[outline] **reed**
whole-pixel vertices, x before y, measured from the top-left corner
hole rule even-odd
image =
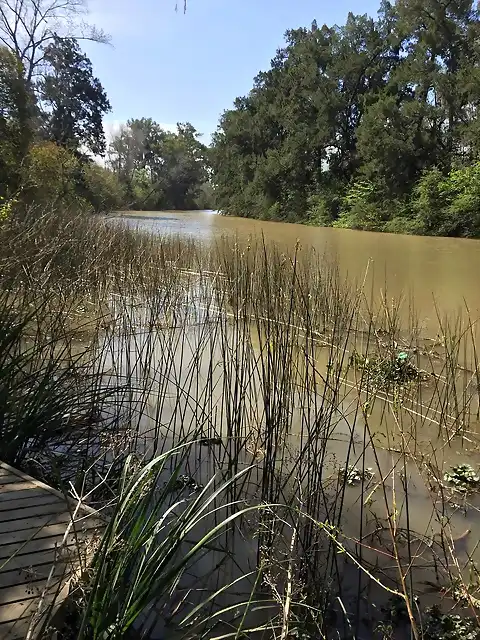
[[[210,246],[182,238],[147,235],[115,221],[52,212],[11,222],[0,230],[0,406],[5,459],[62,487],[70,483],[108,516],[109,525],[92,565],[74,594],[77,604],[72,638],[155,637],[155,631],[173,637],[357,637],[403,632],[424,639],[436,627],[424,601],[438,605],[446,616],[454,606],[473,617],[478,596],[475,566],[477,551],[466,538],[457,542],[479,508],[475,487],[460,491],[444,478],[449,466],[468,460],[474,466],[478,449],[478,365],[475,322],[469,317],[444,319],[438,309],[438,336],[423,335],[413,313],[365,291],[362,284],[342,281],[337,266],[304,246],[288,253],[262,239],[222,238]]]

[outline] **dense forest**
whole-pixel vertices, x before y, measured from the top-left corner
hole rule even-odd
[[[0,0],[0,197],[3,201],[2,212],[15,201],[33,207],[50,205],[102,212],[123,208],[144,209],[190,209],[211,207],[212,199],[206,146],[200,142],[198,133],[190,123],[178,124],[176,133],[165,131],[150,118],[131,120],[107,142],[103,126],[104,116],[112,109],[100,80],[94,74],[91,62],[79,46],[79,41],[84,38],[102,43],[108,42],[108,35],[85,23],[86,5],[82,0],[25,0],[11,4]]]
[[[350,13],[344,26],[318,26],[287,31],[285,45],[277,51],[269,70],[259,73],[250,92],[222,115],[210,148],[201,142],[201,136],[190,123],[178,123],[176,132],[164,131],[152,118],[130,119],[107,142],[102,123],[111,108],[107,94],[79,43],[83,38],[108,43],[108,36],[85,22],[80,11],[84,0],[27,0],[13,4],[0,0],[0,196],[6,203],[21,200],[31,205],[50,203],[101,211],[125,208],[150,210],[217,208],[227,214],[371,230],[474,237],[480,236],[480,12],[471,0],[383,0],[376,19]]]
[[[249,94],[236,100],[233,109],[226,111],[214,136],[213,155],[217,204],[226,214],[362,229],[442,235],[480,236],[480,14],[470,0],[398,0],[393,4],[384,0],[376,18],[350,13],[344,26],[317,26],[287,31],[285,46],[277,51],[268,71],[259,73]]]

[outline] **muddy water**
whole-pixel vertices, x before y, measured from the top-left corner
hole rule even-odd
[[[387,406],[378,399],[370,411],[368,430],[361,410],[364,399],[346,390],[335,416],[336,426],[330,437],[323,476],[333,478],[346,463],[374,468],[375,476],[365,493],[357,486],[347,487],[342,518],[342,529],[350,539],[346,544],[372,566],[381,566],[394,581],[397,572],[392,553],[388,552],[392,526],[398,534],[399,553],[406,551],[402,533],[409,530],[411,535],[409,554],[414,556],[416,589],[424,593],[429,585],[438,582],[438,567],[431,562],[435,555],[437,564],[449,564],[449,559],[439,545],[439,534],[447,518],[453,541],[451,545],[457,556],[461,573],[468,574],[471,559],[480,563],[480,548],[477,542],[480,536],[479,506],[473,498],[470,505],[457,494],[448,503],[425,482],[427,465],[431,465],[440,481],[446,467],[468,461],[476,468],[480,462],[476,441],[456,439],[447,445],[436,433],[435,422],[420,421],[420,428],[411,443],[405,442],[405,431],[397,426]],[[438,331],[438,315],[453,317],[467,309],[472,319],[480,318],[480,290],[477,281],[480,270],[480,241],[411,237],[317,228],[223,217],[207,212],[165,212],[130,216],[132,225],[160,233],[173,233],[212,243],[224,234],[237,237],[240,241],[263,234],[265,238],[292,249],[298,241],[335,260],[341,272],[356,282],[363,281],[372,295],[405,300],[403,316],[407,320],[412,305],[425,331],[434,334]],[[156,375],[142,416],[145,434],[152,430],[152,424],[163,424],[163,432],[157,440],[169,444],[172,431],[183,436],[200,424],[203,436],[229,442],[225,408],[231,401],[230,390],[235,382],[224,359],[230,350],[220,349],[221,335],[192,328],[189,334],[179,332],[178,342],[170,332],[161,332],[147,349],[138,339],[127,347],[133,362],[140,362],[147,352]],[[248,437],[249,427],[265,423],[261,381],[256,379],[253,365],[235,425],[246,442],[245,461],[252,464],[262,456],[262,442]],[[309,431],[304,405],[296,408],[294,399],[288,429],[290,437],[281,455],[296,460]],[[197,462],[204,483],[210,472],[208,449],[204,447]],[[254,359],[262,351],[253,334],[248,339],[230,344],[232,355],[240,343],[249,341]],[[415,460],[406,462],[396,451],[400,448],[413,450]],[[319,366],[323,372],[327,365],[319,356]],[[387,514],[395,513],[395,523],[387,520]],[[421,399],[431,410],[430,397]],[[375,436],[376,449],[372,445],[371,434]],[[125,353],[126,344],[117,348]]]
[[[406,320],[412,305],[422,327],[429,333],[436,333],[438,326],[438,315],[452,317],[459,313],[465,314],[468,308],[471,319],[480,318],[480,240],[449,238],[437,238],[376,233],[342,229],[324,228],[223,216],[210,212],[147,212],[129,213],[128,218],[141,228],[164,233],[174,233],[210,242],[223,235],[236,236],[241,240],[260,236],[291,249],[299,242],[334,260],[343,275],[356,282],[365,282],[365,290],[376,298],[381,295],[398,300],[404,299],[403,313]]]
[[[231,329],[224,333],[216,317],[205,318],[195,316],[187,328],[146,331],[140,320],[137,335],[122,331],[112,351],[119,367],[137,380],[139,417],[146,448],[167,449],[200,428],[200,437],[210,442],[199,446],[189,462],[187,473],[204,485],[219,468],[226,468],[230,459],[239,459],[242,465],[254,465],[246,490],[248,495],[255,497],[264,469],[265,410],[263,402],[262,381],[257,364],[263,347],[254,331],[236,336]],[[332,426],[321,476],[326,486],[334,484],[340,468],[348,464],[374,468],[375,476],[363,492],[360,486],[347,486],[340,526],[345,535],[344,544],[370,567],[382,567],[382,580],[391,579],[392,588],[399,576],[393,558],[390,526],[387,515],[397,512],[394,525],[398,534],[398,545],[405,567],[409,566],[404,532],[411,531],[410,549],[416,589],[434,602],[438,594],[426,594],[429,583],[443,586],[448,556],[436,541],[442,528],[441,518],[447,517],[452,536],[457,539],[468,529],[473,530],[456,550],[461,568],[468,565],[467,553],[480,562],[479,548],[476,544],[480,530],[476,506],[439,504],[440,495],[428,489],[421,466],[428,460],[429,444],[435,449],[434,461],[442,478],[442,466],[465,461],[465,451],[459,442],[453,447],[442,447],[433,430],[421,432],[417,437],[420,463],[405,462],[395,450],[400,443],[394,437],[398,433],[388,411],[384,411],[381,401],[371,408],[370,428],[372,432],[388,432],[380,446],[374,449],[356,393],[346,386],[331,419]],[[323,391],[319,387],[317,397],[308,399],[295,394],[284,426],[286,435],[277,452],[279,465],[286,469],[300,459],[310,432],[310,425],[321,415],[308,414],[304,402],[321,407]],[[249,356],[243,361],[248,370],[245,384],[236,404],[231,395],[238,374],[234,371],[235,353],[247,344]],[[235,546],[238,566],[244,572],[255,568],[256,544],[246,545],[243,537]],[[300,463],[291,492],[298,491],[297,480],[305,473]],[[319,369],[326,370],[326,361],[319,355]],[[202,575],[208,572],[210,560],[206,559]],[[473,453],[468,459],[474,464],[480,461]],[[128,353],[128,361],[119,362],[118,357]],[[350,602],[354,608],[357,581]],[[234,448],[236,440],[243,444],[240,452]],[[302,491],[309,492],[308,484],[302,484]],[[107,368],[114,368],[112,360]]]

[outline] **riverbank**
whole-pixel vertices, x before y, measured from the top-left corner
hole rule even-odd
[[[196,232],[160,234],[128,228],[128,222],[57,215],[1,228],[0,289],[2,412],[2,439],[8,459],[41,479],[73,491],[108,517],[112,527],[100,542],[92,569],[78,584],[70,619],[76,639],[111,637],[143,628],[147,638],[167,633],[211,638],[241,633],[254,637],[299,633],[379,636],[381,623],[409,636],[434,639],[432,605],[472,618],[479,589],[473,576],[477,561],[479,465],[478,364],[472,322],[448,315],[435,339],[422,338],[413,310],[407,327],[392,299],[371,306],[370,291],[340,275],[340,266],[306,244],[292,242],[290,248],[252,236],[247,244],[223,233],[210,242]],[[89,331],[78,331],[82,316]]]

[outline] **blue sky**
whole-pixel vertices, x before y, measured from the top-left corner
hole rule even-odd
[[[222,111],[231,106],[235,98],[248,92],[258,71],[267,69],[277,48],[282,45],[284,32],[289,28],[309,26],[315,18],[318,24],[342,24],[349,12],[375,14],[381,0],[188,0],[188,10],[184,16],[181,6],[175,13],[175,0],[89,0],[90,21],[111,34],[112,46],[84,43],[84,47],[92,61],[95,73],[103,83],[114,110],[106,117],[106,129],[110,130],[131,117],[151,117],[164,126],[174,126],[176,122],[190,121],[204,136],[207,143]]]

